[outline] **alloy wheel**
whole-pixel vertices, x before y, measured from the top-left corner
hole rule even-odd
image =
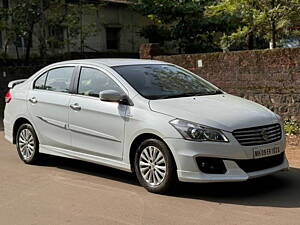
[[[139,162],[139,168],[143,178],[147,183],[153,186],[157,186],[157,185],[161,184],[166,176],[166,161],[164,156],[161,151],[161,150],[154,146],[147,146],[147,147],[143,149],[140,155]]]
[[[29,160],[33,155],[35,151],[35,143],[34,138],[32,132],[28,129],[24,129],[20,132],[18,140],[18,144],[20,149],[20,152],[24,160]]]

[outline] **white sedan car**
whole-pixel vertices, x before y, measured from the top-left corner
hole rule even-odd
[[[140,183],[149,191],[162,194],[174,186],[176,181],[189,182],[217,182],[242,181],[288,169],[288,162],[285,155],[285,137],[280,117],[261,105],[226,93],[198,76],[176,65],[158,61],[131,59],[90,59],[68,61],[52,64],[42,69],[26,80],[12,81],[9,85],[10,90],[6,95],[6,104],[4,122],[6,139],[15,144],[20,157],[25,163],[32,164],[36,163],[42,153],[82,160],[100,164],[135,173]]]

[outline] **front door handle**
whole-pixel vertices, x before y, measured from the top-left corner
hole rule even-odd
[[[71,109],[75,110],[76,111],[80,111],[81,109],[81,108],[78,103],[76,103],[71,105],[70,104]]]
[[[33,97],[29,99],[30,102],[34,104],[35,104],[39,101],[37,101],[36,97]]]

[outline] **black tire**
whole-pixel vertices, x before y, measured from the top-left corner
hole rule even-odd
[[[38,161],[40,155],[39,152],[39,142],[36,134],[34,129],[31,124],[27,123],[26,124],[22,124],[19,128],[17,132],[16,141],[16,145],[18,153],[19,156],[21,160],[27,164],[36,164]],[[25,151],[29,152],[28,153],[28,158],[24,152],[24,149],[22,149],[22,143],[20,139],[20,135],[22,139],[26,139],[32,148],[27,147]],[[24,136],[24,132],[30,133],[32,140],[31,138],[27,140]]]
[[[135,154],[134,165],[136,175],[141,185],[150,192],[160,194],[169,193],[176,184],[178,179],[177,177],[176,170],[176,166],[173,158],[171,154],[169,149],[165,143],[160,140],[156,139],[147,139],[140,144]],[[160,151],[164,158],[165,171],[165,175],[161,182],[162,183],[157,184],[157,185],[147,182],[146,178],[144,178],[145,174],[143,175],[141,171],[140,165],[141,155],[144,150],[148,147],[152,147],[153,146],[160,150]],[[153,164],[151,169],[153,174],[153,169],[154,171]],[[146,166],[148,171],[149,167],[151,166]],[[158,177],[161,178],[162,176]]]

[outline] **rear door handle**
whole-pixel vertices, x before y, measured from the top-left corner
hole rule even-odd
[[[70,108],[76,111],[80,111],[81,109],[81,108],[78,103],[77,103],[70,105]]]
[[[35,104],[39,101],[37,101],[36,97],[33,97],[29,99],[30,102],[34,104]]]

